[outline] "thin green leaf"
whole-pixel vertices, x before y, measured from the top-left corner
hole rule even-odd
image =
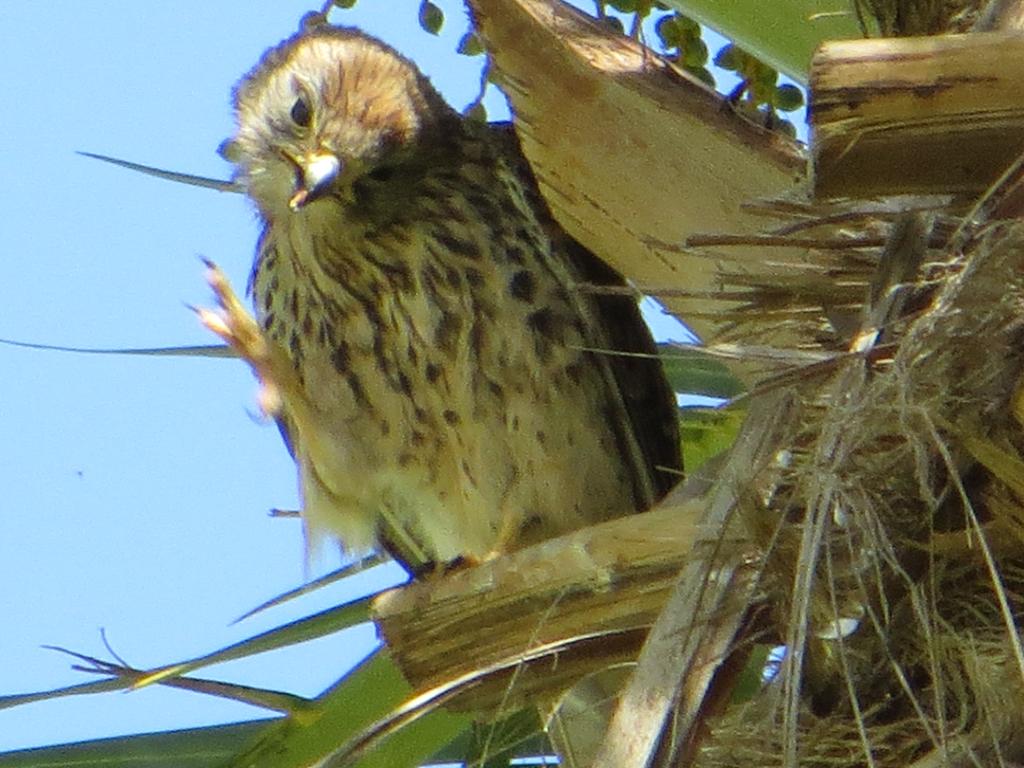
[[[309,699],[282,691],[260,688],[222,681],[189,677],[184,677],[163,681],[165,686],[213,697],[225,699],[284,714],[290,714],[308,709],[311,705]]]
[[[43,691],[20,694],[7,695],[0,697],[0,709],[11,708],[37,702],[73,696],[95,694],[123,690],[131,684],[119,679],[113,679],[81,684]]]
[[[0,344],[30,349],[87,354],[186,357],[236,358],[238,354],[227,345],[203,345],[180,347],[150,348],[89,348],[33,343],[0,338]]]
[[[401,705],[390,710],[385,716],[373,722],[331,753],[327,759],[318,764],[318,768],[347,768],[354,765],[386,766],[390,763],[377,761],[382,745],[390,746],[397,735],[404,735],[422,721],[433,719],[449,701],[472,689],[490,676],[513,669],[537,659],[554,658],[576,643],[600,637],[611,637],[619,633],[621,629],[605,629],[571,638],[536,645],[516,657],[501,660],[487,667],[478,668],[442,682],[403,701]]]
[[[263,689],[220,681],[188,677],[179,677],[161,681],[162,685],[201,694],[223,698],[283,713],[289,713],[299,710],[308,704],[309,700],[295,695],[273,690]],[[137,684],[147,673],[127,666],[121,663],[113,663],[65,649],[53,646],[43,646],[72,656],[84,662],[86,666],[73,665],[73,669],[86,672],[113,676],[127,687],[136,688]]]
[[[337,569],[325,575],[294,589],[290,590],[262,603],[238,617],[233,623],[238,623],[259,613],[320,589],[329,585],[353,576],[358,573],[389,561],[389,557],[379,554],[372,554],[357,561]]]
[[[78,150],[77,154],[112,164],[147,175],[187,185],[212,189],[223,192],[240,193],[244,192],[243,186],[233,181],[215,179],[172,171],[136,163],[109,156]]]
[[[148,673],[117,663],[110,662],[56,646],[43,646],[80,660],[81,664],[73,665],[74,670],[109,676],[113,678],[95,683],[73,686],[42,692],[2,697],[0,701],[0,708],[10,708],[30,703],[66,697],[132,689]],[[232,700],[281,712],[292,712],[305,706],[309,700],[288,693],[199,678],[173,678],[159,682],[163,685]]]
[[[369,605],[377,595],[370,595],[287,624],[205,655],[148,671],[144,677],[136,683],[137,688],[161,682],[170,678],[180,676],[197,669],[214,664],[259,654],[304,642],[337,632],[352,626],[369,621]]]
[[[58,746],[12,752],[0,755],[0,768],[120,768],[213,768],[221,766],[259,733],[266,729],[271,720],[259,720],[243,723],[94,740]]]
[[[339,748],[365,731],[367,727],[399,709],[414,693],[386,652],[379,650],[318,699],[311,710],[272,724],[246,749],[236,755],[229,765],[235,768],[305,768],[327,758]],[[351,765],[361,768],[417,768],[471,725],[472,717],[436,709],[390,732]]]

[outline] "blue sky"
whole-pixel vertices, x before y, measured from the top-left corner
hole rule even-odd
[[[275,429],[253,419],[255,385],[246,367],[235,361],[83,355],[0,347],[0,487],[0,613],[7,622],[0,636],[0,695],[87,681],[45,643],[107,658],[100,628],[116,652],[137,667],[153,666],[199,654],[346,599],[396,574],[369,573],[353,584],[231,626],[234,617],[306,579],[300,528],[295,521],[268,518],[268,508],[297,506],[294,470]],[[258,229],[243,198],[166,183],[82,158],[74,151],[87,150],[197,174],[224,177],[229,170],[214,150],[231,131],[230,88],[266,48],[292,33],[310,0],[151,3],[134,0],[58,3],[0,2],[0,50],[4,50],[3,116],[0,120],[0,247],[3,269],[0,338],[73,346],[129,348],[212,343],[185,304],[209,304],[199,256],[218,261],[238,287],[244,286]],[[0,712],[0,751],[121,734],[248,719],[267,714],[249,707],[160,688],[44,703]],[[455,106],[465,106],[477,89],[476,63],[452,53],[466,23],[459,2],[442,2],[450,14],[442,37],[429,38],[416,24],[417,0],[362,0],[355,11],[335,11],[334,21],[362,25],[416,59]],[[362,628],[260,661],[229,664],[210,673],[241,682],[315,695],[374,647],[373,628]]]

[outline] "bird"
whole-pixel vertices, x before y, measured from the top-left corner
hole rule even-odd
[[[382,548],[417,576],[460,563],[477,563],[570,531],[649,508],[678,480],[682,466],[676,401],[656,355],[655,344],[622,277],[558,227],[545,205],[511,126],[468,119],[448,105],[411,60],[357,28],[312,24],[266,52],[234,89],[235,134],[221,147],[262,226],[249,283],[254,316],[212,262],[207,276],[219,306],[201,312],[202,320],[250,363],[260,381],[260,407],[275,418],[296,464],[307,546],[337,539],[347,554]]]

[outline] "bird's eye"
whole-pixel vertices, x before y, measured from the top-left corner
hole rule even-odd
[[[311,114],[309,106],[307,102],[303,97],[299,97],[292,106],[290,113],[291,118],[297,126],[305,128],[310,126],[311,120]]]

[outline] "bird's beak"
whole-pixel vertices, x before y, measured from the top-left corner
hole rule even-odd
[[[289,206],[292,211],[297,211],[324,194],[333,184],[341,172],[341,163],[338,157],[329,153],[314,153],[296,161],[297,175],[295,191],[289,202]]]

